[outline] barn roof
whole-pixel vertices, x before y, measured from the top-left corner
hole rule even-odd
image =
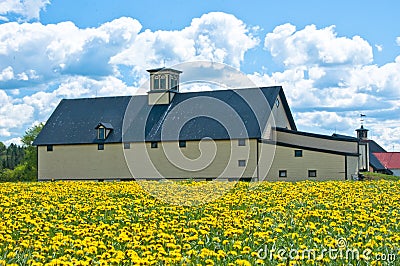
[[[169,105],[148,105],[147,95],[96,98],[72,99],[63,99],[48,120],[45,126],[34,142],[35,145],[109,143],[170,140],[199,140],[204,138],[221,139],[244,138],[260,138],[270,115],[269,109],[273,107],[279,95],[281,99],[281,103],[287,114],[291,128],[297,130],[283,91],[281,86],[270,87],[199,92],[177,93]],[[105,140],[98,140],[95,128],[99,123],[112,125],[113,129]]]
[[[374,154],[384,167],[388,169],[400,169],[400,152],[376,152],[378,153],[374,153]]]
[[[370,152],[369,161],[370,165],[374,170],[375,171],[384,171],[386,169],[379,160],[375,155],[374,155],[375,154]]]

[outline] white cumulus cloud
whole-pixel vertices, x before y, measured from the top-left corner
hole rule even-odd
[[[345,117],[341,116],[334,112],[322,111],[318,111],[316,112],[303,112],[298,114],[296,118],[298,118],[296,122],[302,125],[306,125],[310,128],[318,128],[328,130],[336,129],[340,131],[346,130],[354,126],[353,119],[349,117]]]
[[[220,12],[212,12],[192,20],[191,25],[179,31],[158,31],[154,32],[147,30],[139,34],[134,43],[129,47],[113,57],[110,61],[115,64],[130,65],[142,65],[146,67],[157,67],[163,64],[165,60],[168,65],[173,65],[181,62],[199,60],[208,60],[228,64],[238,68],[244,59],[244,54],[250,49],[255,47],[259,41],[252,33],[245,23],[232,15]]]
[[[18,15],[19,20],[26,20],[28,21],[34,19],[39,19],[40,15],[40,11],[45,9],[46,5],[50,4],[50,0],[2,0],[0,3],[0,15],[4,15],[0,17],[1,20],[8,21],[7,15],[14,14]]]
[[[14,74],[13,69],[11,66],[9,66],[7,67],[0,72],[0,81],[6,81],[10,80],[14,78]]]
[[[11,144],[21,145],[19,146],[23,145],[21,138],[18,137],[16,138],[9,139],[3,143],[7,146],[9,146]],[[0,137],[2,133],[1,132],[1,128],[0,131]]]
[[[265,48],[269,50],[272,56],[277,60],[286,66],[307,65],[360,65],[372,62],[373,59],[372,48],[367,42],[359,36],[355,36],[351,38],[343,37],[337,37],[334,26],[327,27],[322,29],[317,29],[315,25],[307,25],[303,30],[296,31],[296,27],[290,24],[284,24],[275,28],[272,33],[268,33],[265,38]]]
[[[359,127],[359,113],[367,114],[368,128],[376,134],[370,135],[387,148],[393,143],[400,144],[400,134],[396,134],[400,124],[400,110],[399,106],[400,98],[400,55],[393,61],[380,66],[373,63],[372,46],[360,36],[348,37],[340,37],[335,31],[334,26],[318,29],[313,25],[307,26],[303,29],[298,30],[292,24],[285,24],[276,27],[272,32],[266,34],[264,47],[271,55],[276,62],[284,67],[281,71],[266,73],[254,73],[248,76],[260,86],[275,85],[282,85],[294,114],[297,125],[300,130],[330,134],[336,131],[340,133],[354,136],[354,129]],[[375,47],[378,51],[384,48],[380,46]]]
[[[18,129],[25,124],[29,123],[33,119],[34,109],[31,105],[26,104],[14,99],[7,95],[5,91],[1,90],[0,91],[0,137],[7,137],[12,136],[12,130]]]
[[[141,29],[141,24],[136,20],[124,17],[104,24],[97,28],[80,29],[71,22],[64,22],[56,24],[43,25],[39,23],[27,23],[19,24],[15,22],[0,25],[0,88],[9,89],[24,87],[32,87],[32,83],[46,83],[66,75],[103,76],[113,75],[115,70],[113,65],[109,64],[110,58],[125,48],[133,41]]]

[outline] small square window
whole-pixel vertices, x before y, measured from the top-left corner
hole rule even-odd
[[[124,149],[130,149],[130,143],[124,143]]]
[[[279,177],[287,177],[287,170],[279,170]]]
[[[104,144],[98,144],[98,150],[104,150]]]
[[[308,177],[317,177],[317,170],[308,170]]]
[[[241,167],[245,167],[246,165],[246,160],[238,160],[238,166]]]
[[[179,141],[179,147],[183,148],[186,147],[186,141]]]
[[[297,157],[303,157],[303,151],[301,150],[295,150],[294,152],[294,156]]]
[[[47,145],[47,151],[49,152],[53,151],[53,145]]]
[[[158,148],[158,143],[156,142],[151,142],[151,148]]]
[[[246,142],[245,139],[238,139],[238,146],[246,146]]]

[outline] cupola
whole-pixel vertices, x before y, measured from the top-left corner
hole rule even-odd
[[[179,93],[179,75],[183,72],[170,68],[159,68],[155,69],[151,69],[147,70],[150,74],[150,89],[148,93],[148,104],[151,105],[166,104],[170,104],[173,98],[178,91]]]
[[[357,134],[357,138],[360,140],[364,140],[368,139],[368,132],[369,130],[364,128],[364,127],[362,124],[360,128],[356,130]]]

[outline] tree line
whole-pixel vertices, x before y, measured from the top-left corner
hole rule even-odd
[[[21,163],[23,159],[25,154],[24,147],[14,144],[13,143],[7,147],[6,147],[4,143],[0,142],[0,170],[5,169],[9,169],[13,170],[15,167]]]
[[[32,144],[34,140],[40,132],[44,125],[45,124],[39,124],[27,130],[21,140],[22,142],[22,146],[14,144],[10,144],[7,148],[4,143],[0,142],[0,182],[8,182],[23,181],[37,181],[37,153],[36,148]]]

